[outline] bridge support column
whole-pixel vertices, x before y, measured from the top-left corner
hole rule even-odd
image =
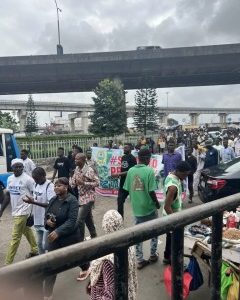
[[[17,114],[19,121],[20,132],[24,132],[25,131],[26,121],[26,117],[27,113],[26,110],[21,110],[23,109],[19,110],[18,109]]]
[[[71,113],[73,114],[69,114],[68,117],[70,124],[70,130],[71,132],[75,132],[75,120],[78,116],[77,117],[77,113]]]
[[[227,122],[227,113],[220,113],[218,114],[219,118],[219,122],[222,127],[225,127]]]
[[[88,112],[82,112],[81,115],[81,128],[84,134],[87,134],[88,132],[89,123],[89,119]]]
[[[190,113],[189,115],[191,119],[191,125],[196,126],[199,124],[199,114],[197,113]]]
[[[166,125],[167,127],[168,114],[164,113],[160,113],[162,114],[159,114],[159,124],[162,125]]]

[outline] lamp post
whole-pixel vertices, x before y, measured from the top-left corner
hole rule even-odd
[[[166,92],[167,105],[167,112],[168,110],[168,99],[169,91]]]
[[[166,109],[167,107],[166,112],[166,116],[167,124],[168,126],[168,96],[170,92],[168,90],[166,93],[167,106]]]
[[[58,38],[57,51],[57,55],[63,55],[63,48],[61,44],[60,33],[60,28],[59,15],[59,11],[62,12],[62,10],[58,7],[57,0],[54,0],[55,2],[57,14],[57,20],[58,34]]]

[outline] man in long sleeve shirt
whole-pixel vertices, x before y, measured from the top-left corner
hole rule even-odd
[[[182,161],[182,159],[181,154],[175,151],[175,145],[173,141],[169,141],[168,144],[168,153],[163,154],[163,158],[162,162],[164,165],[164,177],[166,178],[169,174],[171,172],[175,171],[176,167],[178,164],[178,163]]]
[[[89,231],[92,239],[97,236],[93,218],[92,213],[92,208],[94,204],[95,200],[95,189],[99,184],[99,179],[94,171],[91,167],[86,164],[86,156],[82,153],[78,153],[75,158],[75,162],[76,166],[77,166],[71,179],[71,186],[79,188],[78,189],[79,211],[78,223],[79,225],[81,241],[85,240],[84,239],[85,233],[85,223],[87,226]]]

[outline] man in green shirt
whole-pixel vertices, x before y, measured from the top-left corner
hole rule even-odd
[[[164,185],[165,200],[163,210],[163,216],[166,216],[171,214],[182,210],[182,181],[187,178],[187,177],[191,171],[191,167],[190,166],[187,162],[183,161],[176,166],[176,170],[168,175],[165,180]],[[166,264],[170,264],[171,262],[171,234],[170,232],[166,234],[166,243],[165,247],[163,263]]]
[[[135,220],[135,224],[139,224],[144,222],[158,218],[158,214],[157,209],[159,209],[160,205],[155,194],[155,190],[157,190],[157,186],[153,169],[148,166],[151,156],[151,152],[147,149],[141,149],[138,154],[139,163],[128,171],[124,186],[124,189],[129,192],[130,199]],[[150,263],[158,261],[158,255],[157,251],[158,239],[157,237],[151,239],[151,252],[149,260],[144,260],[143,255],[142,243],[136,244],[136,253],[138,265],[138,269],[141,269]]]

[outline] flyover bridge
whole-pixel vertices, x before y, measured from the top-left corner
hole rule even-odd
[[[0,94],[21,94],[74,92],[91,91],[96,88],[99,82],[105,78],[116,79],[120,79],[123,83],[125,89],[139,89],[145,87],[159,88],[172,87],[197,86],[240,84],[240,44],[227,44],[225,45],[218,45],[172,48],[149,49],[139,50],[108,52],[65,54],[63,55],[39,55],[7,57],[0,57]]]
[[[70,121],[72,131],[74,131],[74,122],[76,118],[82,118],[82,129],[84,133],[87,132],[89,123],[89,116],[94,110],[94,106],[90,104],[85,104],[65,102],[55,102],[39,101],[35,101],[35,111],[44,111],[67,112],[74,112],[68,116]],[[222,125],[226,124],[227,116],[229,114],[240,114],[240,108],[219,108],[197,107],[176,107],[173,106],[169,107],[158,107],[159,111],[159,124],[166,124],[166,121],[169,114],[189,114],[191,118],[191,125],[198,125],[198,119],[200,114],[218,114],[220,118],[220,122]],[[8,100],[0,100],[0,110],[12,110],[17,111],[20,123],[20,128],[23,129],[24,127],[26,116],[26,101]],[[127,106],[127,111],[128,117],[133,117],[134,111],[134,106]]]

